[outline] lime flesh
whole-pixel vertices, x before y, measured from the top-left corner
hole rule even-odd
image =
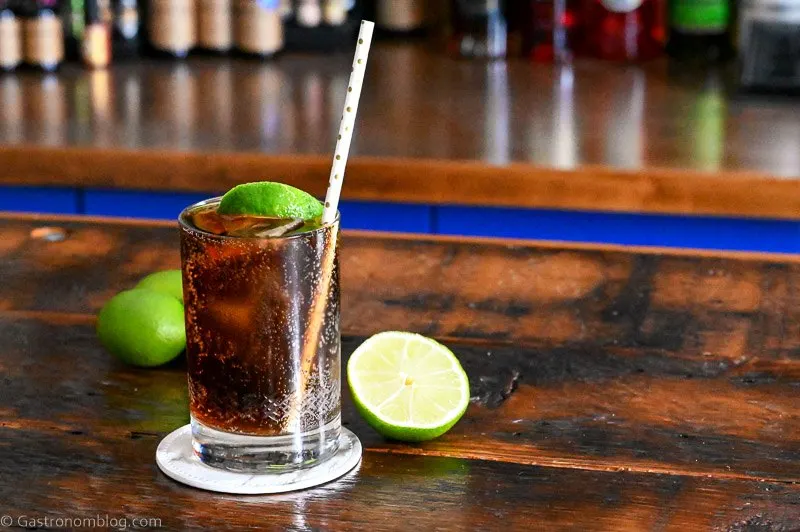
[[[357,410],[373,428],[385,437],[402,441],[417,442],[435,438],[445,433],[461,418],[469,403],[469,384],[467,376],[453,353],[446,347],[436,341],[414,333],[389,331],[374,335],[357,348],[348,362],[348,381]]]
[[[323,211],[322,204],[315,198],[309,194],[297,188],[281,183],[264,181],[238,185],[226,193],[221,200],[217,212],[224,215],[243,215],[260,216],[284,219],[295,219],[310,220],[320,217]]]

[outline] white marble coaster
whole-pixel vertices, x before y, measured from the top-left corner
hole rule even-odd
[[[270,494],[305,489],[329,482],[352,470],[360,461],[362,453],[362,446],[355,434],[342,426],[339,449],[335,455],[319,465],[312,468],[277,474],[256,474],[235,472],[214,468],[202,463],[192,450],[191,425],[185,425],[171,433],[162,440],[157,448],[156,461],[162,472],[174,480],[196,488],[210,491],[234,494]]]

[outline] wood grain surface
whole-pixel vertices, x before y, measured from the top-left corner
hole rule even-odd
[[[161,436],[188,421],[183,361],[153,370],[131,369],[111,358],[94,338],[94,314],[106,299],[150,271],[178,266],[177,229],[167,224],[7,216],[0,220],[0,448],[0,513],[12,515],[99,514],[160,517],[169,528],[261,526],[276,529],[481,529],[545,527],[588,530],[792,530],[800,526],[800,408],[798,401],[800,334],[796,258],[730,254],[722,256],[452,239],[396,237],[358,233],[345,234],[342,246],[343,351],[347,356],[365,336],[382,329],[410,329],[440,338],[453,348],[470,377],[472,401],[465,418],[443,438],[417,446],[383,440],[358,418],[347,393],[343,398],[343,422],[360,436],[367,450],[360,470],[322,488],[276,497],[218,496],[183,487],[160,475],[152,459]],[[62,242],[41,238],[63,234]]]
[[[728,72],[699,72],[658,60],[639,67],[583,60],[566,67],[535,64],[519,59],[501,63],[458,61],[436,52],[432,45],[380,43],[372,50],[345,195],[351,199],[646,212],[711,214],[797,218],[800,211],[797,179],[800,175],[800,106],[792,100],[746,98],[727,89]],[[93,72],[67,65],[57,76],[23,72],[0,78],[0,184],[134,188],[138,189],[224,191],[237,182],[269,178],[285,180],[322,194],[349,74],[350,53],[327,55],[288,54],[275,62],[262,64],[233,59],[196,58],[178,63],[145,61]]]

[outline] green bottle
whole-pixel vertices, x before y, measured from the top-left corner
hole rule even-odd
[[[682,60],[701,62],[710,62],[721,61],[731,57],[733,50],[731,42],[732,20],[732,9],[731,0],[669,0],[670,33],[667,50],[672,57]]]

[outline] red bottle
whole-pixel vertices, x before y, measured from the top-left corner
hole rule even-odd
[[[581,0],[527,0],[527,10],[522,16],[527,23],[524,28],[523,35],[523,54],[537,62],[543,62],[564,61],[570,59],[573,52],[576,23],[576,9],[579,5]]]
[[[665,6],[663,0],[582,0],[579,18],[581,25],[579,49],[583,55],[604,59],[620,61],[635,61],[651,59],[663,54],[665,39]]]

